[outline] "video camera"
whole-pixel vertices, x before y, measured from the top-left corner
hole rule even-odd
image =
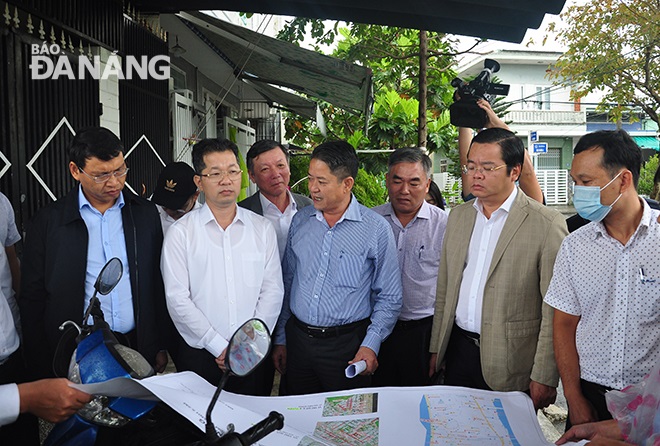
[[[508,94],[510,86],[505,84],[490,83],[492,74],[498,72],[500,68],[500,64],[496,61],[491,59],[484,60],[484,68],[477,77],[469,82],[466,82],[458,78],[452,80],[451,85],[456,88],[455,98],[458,97],[453,104],[449,107],[451,124],[458,127],[478,128],[480,129],[484,127],[487,121],[487,116],[485,111],[479,107],[476,103],[478,99],[484,99],[490,102],[493,96],[500,95],[505,96]]]

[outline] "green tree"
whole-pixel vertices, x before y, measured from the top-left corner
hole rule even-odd
[[[287,24],[278,37],[298,43],[305,35],[305,31],[309,30],[319,46],[337,41],[333,56],[351,62],[370,67],[373,73],[375,103],[397,102],[391,98],[396,94],[405,123],[399,119],[395,125],[385,124],[375,111],[365,133],[364,128],[364,117],[356,116],[327,104],[320,104],[328,126],[328,137],[348,139],[362,128],[363,132],[355,139],[355,148],[395,148],[392,141],[396,141],[397,147],[424,145],[431,151],[444,150],[448,148],[439,145],[451,140],[455,131],[446,118],[447,107],[452,101],[453,88],[449,85],[455,74],[453,70],[453,43],[442,34],[400,28],[352,23],[343,29],[336,25],[326,29],[321,21],[301,18],[296,18]],[[324,139],[313,122],[292,117],[285,125],[288,137],[300,145],[315,144]],[[427,72],[420,75],[421,59],[429,66]],[[425,47],[420,50],[420,36],[427,41]],[[417,107],[416,113],[412,112],[412,106]]]
[[[640,176],[637,189],[639,194],[651,196],[654,188],[654,176],[658,168],[659,162],[658,155],[656,154],[648,159],[646,163],[644,163],[640,172]]]
[[[380,205],[386,202],[387,198],[387,190],[385,184],[385,177],[384,173],[376,174],[370,174],[365,169],[360,168],[352,191],[359,203],[360,203],[367,207],[372,207]]]
[[[385,177],[384,173],[373,174],[362,168],[360,168],[353,188],[353,192],[359,202],[368,207],[373,207],[385,203],[387,199],[387,190],[385,186]],[[299,179],[293,182],[292,191],[305,195],[309,195],[308,183],[306,180],[308,174],[309,160],[310,162],[309,153],[293,155],[290,161],[291,177]],[[361,154],[361,163],[369,165],[371,154]]]
[[[561,16],[567,27],[559,31],[559,40],[569,48],[558,61],[549,77],[558,79],[559,83],[572,88],[572,98],[577,99],[591,92],[600,91],[604,93],[599,109],[610,113],[611,120],[618,120],[632,108],[639,108],[657,123],[660,106],[660,3],[656,0],[590,0],[586,3],[569,6]],[[551,24],[550,31],[554,31],[557,27]]]

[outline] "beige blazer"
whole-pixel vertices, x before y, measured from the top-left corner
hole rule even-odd
[[[481,330],[481,360],[484,379],[491,388],[498,391],[529,390],[530,379],[554,387],[558,384],[558,375],[553,353],[552,330],[553,309],[542,302],[552,275],[556,255],[563,239],[567,234],[565,219],[561,214],[534,201],[519,190],[496,246],[484,290]],[[472,200],[451,210],[446,230],[439,272],[430,351],[438,354],[438,366],[444,357],[455,318],[456,307],[470,240],[476,217],[476,210]]]

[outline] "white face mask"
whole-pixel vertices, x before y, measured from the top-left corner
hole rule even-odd
[[[611,210],[614,205],[620,198],[623,194],[620,194],[611,205],[603,205],[600,200],[600,192],[606,188],[617,178],[622,174],[622,170],[609,182],[601,188],[597,186],[582,186],[574,185],[573,190],[573,203],[576,210],[581,217],[594,222],[599,222],[603,220]]]

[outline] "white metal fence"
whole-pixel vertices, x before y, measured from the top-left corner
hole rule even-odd
[[[537,170],[536,173],[539,183],[545,196],[546,204],[551,205],[565,205],[569,203],[568,171],[563,169],[549,169],[547,170]]]

